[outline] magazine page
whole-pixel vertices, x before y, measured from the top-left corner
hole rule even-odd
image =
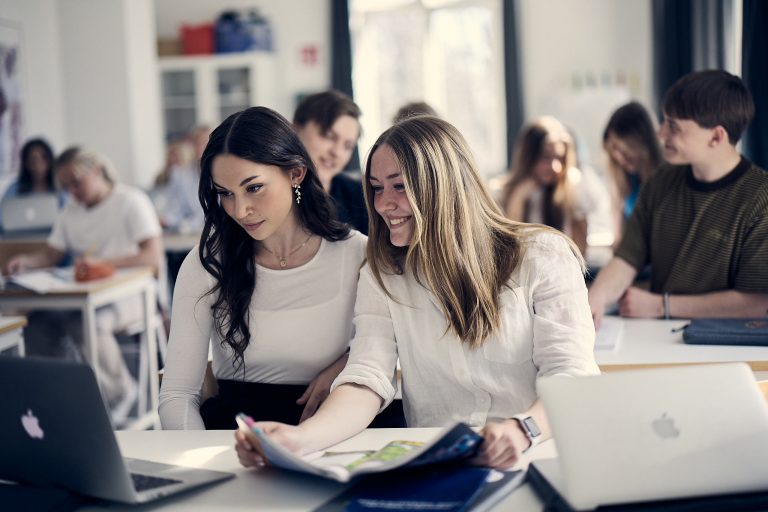
[[[430,443],[400,440],[390,442],[378,450],[342,452],[330,450],[305,457],[299,457],[273,442],[258,429],[252,429],[248,426],[253,422],[241,413],[237,418],[240,429],[257,437],[265,454],[273,466],[294,471],[299,471],[329,478],[342,482],[346,482],[359,475],[387,471],[397,468],[409,468],[429,464],[436,464],[468,458],[475,454],[482,440],[480,436],[464,423],[454,425]]]

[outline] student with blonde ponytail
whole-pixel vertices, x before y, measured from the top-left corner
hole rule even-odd
[[[536,379],[553,374],[580,375],[598,373],[593,354],[594,333],[583,277],[583,261],[573,242],[551,228],[510,221],[504,217],[484,187],[464,138],[448,123],[430,115],[404,119],[381,135],[369,154],[363,182],[371,221],[366,264],[361,271],[355,310],[355,334],[347,364],[334,383],[332,393],[313,418],[296,427],[270,422],[256,424],[268,435],[294,452],[305,453],[332,445],[361,431],[394,396],[396,360],[401,359],[404,410],[409,427],[436,427],[460,420],[481,427],[486,440],[475,462],[497,468],[514,465],[520,453],[551,435],[536,393]],[[265,461],[258,442],[236,432],[238,457],[248,467]]]

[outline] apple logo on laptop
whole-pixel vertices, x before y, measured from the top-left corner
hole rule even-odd
[[[44,439],[44,432],[40,426],[38,418],[32,413],[31,409],[28,409],[27,413],[21,416],[21,422],[26,432],[31,438],[36,439]]]
[[[678,437],[680,433],[679,429],[675,427],[674,420],[673,418],[667,416],[666,411],[661,415],[662,416],[652,421],[652,427],[654,431],[660,438],[667,439]]]

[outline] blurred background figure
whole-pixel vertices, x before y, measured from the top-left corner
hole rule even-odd
[[[169,144],[166,155],[166,161],[163,169],[157,177],[152,195],[163,228],[172,231],[183,233],[199,233],[202,229],[204,220],[203,213],[198,197],[198,187],[200,176],[199,161],[211,131],[210,127],[201,125],[191,130],[186,138]]]
[[[163,273],[161,228],[148,197],[137,188],[117,182],[117,174],[108,160],[99,153],[78,147],[71,147],[63,152],[55,161],[56,179],[72,198],[58,216],[44,250],[14,256],[7,265],[8,274],[57,265],[70,252],[78,255],[76,265],[86,268],[106,267],[119,268],[135,266],[150,267],[156,275]],[[100,369],[97,375],[115,424],[120,425],[126,420],[138,396],[138,387],[123,358],[115,334],[140,321],[144,313],[142,296],[138,295],[96,309],[95,321],[98,361],[89,361]],[[79,311],[33,311],[28,314],[29,321],[24,334],[28,354],[48,357],[81,359],[80,348],[83,338],[83,320]]]
[[[28,140],[21,149],[20,160],[20,167],[17,179],[9,184],[3,195],[0,205],[8,199],[33,194],[58,194],[60,208],[64,204],[66,196],[63,192],[57,191],[54,179],[54,155],[53,150],[49,143],[40,137]],[[2,207],[0,207],[0,226],[3,226],[2,213]]]
[[[416,101],[407,103],[398,109],[393,118],[393,125],[405,119],[418,115],[429,115],[439,117],[435,109],[427,103],[423,101]]]
[[[334,200],[337,210],[338,218],[363,234],[368,233],[368,217],[363,195],[359,170],[356,172],[342,173],[351,159],[361,133],[359,119],[361,115],[360,108],[350,97],[340,91],[330,90],[308,96],[299,103],[294,114],[293,125],[316,167],[318,177],[324,189]]]
[[[576,168],[576,153],[574,141],[566,128],[555,117],[545,116],[528,123],[521,131],[516,141],[512,168],[500,195],[499,204],[507,216],[512,220],[544,224],[562,231],[572,238],[581,251],[585,254],[587,246],[588,217],[600,210],[602,204],[606,204],[607,194],[603,185],[593,174],[588,175]]]
[[[603,133],[603,145],[608,158],[606,178],[612,201],[614,226],[614,246],[617,246],[622,236],[624,223],[632,212],[642,185],[656,172],[663,162],[655,127],[651,117],[643,106],[637,102],[631,102],[617,109],[611,116]]]
[[[164,166],[155,178],[154,187],[166,187],[170,181],[171,176],[175,168],[180,167],[189,167],[193,165],[194,155],[193,147],[187,139],[181,139],[169,143],[166,150],[166,154]]]

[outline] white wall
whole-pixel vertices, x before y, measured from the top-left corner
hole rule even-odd
[[[0,18],[10,21],[21,26],[21,51],[19,57],[23,107],[23,139],[35,136],[43,136],[53,144],[55,150],[60,150],[66,141],[63,105],[64,99],[62,88],[57,86],[62,83],[62,70],[59,57],[59,0],[0,0]]]
[[[152,0],[67,0],[65,8],[60,9],[61,45],[61,60],[63,68],[63,87],[65,91],[65,112],[66,134],[71,143],[89,146],[106,155],[116,166],[122,181],[140,185],[149,184],[161,165],[159,117],[159,89],[154,48],[155,33],[152,23]],[[146,107],[140,105],[140,101],[146,101]]]
[[[256,7],[271,23],[277,56],[274,81],[277,85],[274,105],[267,105],[291,119],[297,94],[324,90],[330,86],[330,8],[328,0],[229,0],[225,2],[216,2],[208,0],[155,0],[155,13],[158,37],[177,37],[180,24],[197,24],[214,21],[222,11],[229,9],[245,9]],[[307,45],[318,46],[318,61],[313,65],[302,64],[301,49]]]
[[[147,188],[153,184],[155,177],[163,162],[165,149],[163,142],[161,119],[160,81],[157,69],[156,35],[154,19],[154,0],[125,0],[123,5],[124,27],[126,38],[129,43],[126,50],[129,112],[131,116],[130,129],[130,149],[132,158],[133,182]]]
[[[594,166],[600,167],[602,163],[600,147],[603,127],[614,108],[632,98],[653,109],[653,102],[651,0],[521,0],[518,5],[525,114],[527,118],[548,114],[556,115],[579,131],[588,145]],[[621,73],[625,78],[626,86],[617,85],[617,77]],[[591,76],[596,80],[595,87],[584,84]],[[603,85],[605,78],[612,85]],[[577,86],[581,79],[582,87]]]

